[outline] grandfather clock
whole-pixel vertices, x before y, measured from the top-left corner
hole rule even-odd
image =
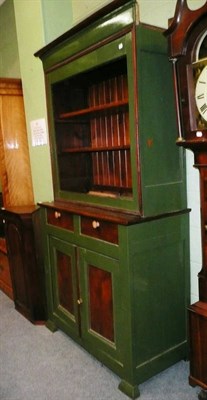
[[[194,386],[197,385],[203,389],[199,395],[199,399],[207,399],[207,1],[201,8],[194,10],[189,9],[187,0],[178,0],[174,18],[170,21],[170,25],[165,34],[168,38],[169,48],[169,55],[173,65],[174,75],[174,84],[178,126],[178,135],[177,144],[193,151],[195,163],[194,165],[200,172],[201,223],[202,247],[202,268],[198,275],[199,285],[199,301],[189,307],[190,364],[190,370],[189,383]]]

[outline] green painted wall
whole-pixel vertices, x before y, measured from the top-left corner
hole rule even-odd
[[[31,132],[30,121],[41,119],[47,119],[44,79],[42,64],[40,60],[34,57],[34,53],[48,42],[61,34],[71,26],[70,21],[72,20],[71,11],[69,0],[35,0],[14,0],[14,5],[19,52],[21,75],[23,83],[24,96],[27,125],[29,147],[34,191],[35,202],[45,201],[53,199],[53,195],[51,171],[49,145],[46,145],[33,147],[31,141]]]
[[[44,80],[41,62],[34,57],[34,52],[45,44],[42,11],[42,5],[40,0],[14,0],[14,4],[19,52],[21,75],[23,85],[25,108],[27,123],[28,140],[29,146],[35,202],[52,198],[52,187],[50,166],[49,157],[49,146],[43,146],[31,147],[31,138],[30,121],[42,118],[46,118],[46,106],[44,90]]]
[[[15,17],[14,13],[13,0],[6,0],[0,8],[0,77],[5,77],[20,78],[20,70],[18,48],[16,30]]]
[[[45,43],[49,43],[56,38],[69,29],[72,23],[71,0],[42,0],[42,7],[43,19],[45,38]]]
[[[32,55],[40,48],[60,35],[65,31],[70,28],[72,19],[71,4],[71,0],[28,0],[6,0],[0,8],[0,76],[5,77],[21,77],[23,84],[24,97],[27,125],[33,183],[35,198],[35,202],[49,200],[53,198],[53,194],[51,174],[49,145],[43,146],[32,147],[31,142],[31,136],[30,121],[47,117],[45,98],[44,80],[41,62]]]

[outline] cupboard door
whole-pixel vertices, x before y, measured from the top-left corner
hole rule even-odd
[[[78,286],[76,270],[76,247],[57,238],[52,237],[49,239],[50,245],[50,258],[51,266],[52,288],[52,299],[53,303],[52,306],[52,318],[56,325],[64,330],[68,333],[76,336],[80,334],[80,321],[77,304],[81,301],[78,296],[79,291]]]
[[[119,323],[118,318],[118,304],[117,300],[118,296],[118,279],[119,265],[118,260],[113,259],[94,252],[83,249],[79,249],[80,284],[81,288],[82,305],[81,306],[82,330],[82,338],[85,344],[99,353],[107,351],[110,357],[116,356],[117,349],[119,340],[117,327]]]
[[[40,254],[39,247],[36,237],[38,236],[38,214],[36,213],[37,209],[34,205],[29,207],[18,207],[10,208],[10,210],[2,210],[3,216],[5,220],[5,233],[7,249],[12,282],[15,306],[17,310],[23,314],[27,318],[34,323],[39,323],[45,320],[45,303],[43,283],[43,276],[41,256]]]
[[[23,230],[20,218],[11,217],[7,216],[6,219],[5,229],[8,254],[9,261],[14,294],[14,298],[15,306],[24,316],[30,319],[31,317],[30,309],[29,286],[29,282],[27,270],[27,265],[25,257],[25,251]]]

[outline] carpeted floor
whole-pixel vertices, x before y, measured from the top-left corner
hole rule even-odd
[[[52,333],[45,327],[33,325],[14,309],[13,302],[0,291],[0,400],[128,400],[126,396],[118,390],[119,378],[72,341],[69,337],[60,331]],[[191,388],[188,384],[188,371],[189,365],[186,361],[181,362],[139,386],[141,394],[140,400],[198,400],[199,388]]]

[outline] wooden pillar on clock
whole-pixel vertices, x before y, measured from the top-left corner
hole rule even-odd
[[[177,0],[176,8],[174,17],[170,22],[169,27],[165,32],[169,45],[169,57],[173,64],[175,97],[177,113],[178,127],[178,132],[177,145],[182,146],[193,151],[195,160],[194,167],[198,169],[200,174],[201,225],[202,249],[202,265],[201,270],[198,275],[199,301],[188,307],[189,317],[190,370],[189,383],[193,386],[199,385],[202,389],[199,395],[199,399],[207,399],[207,1],[201,8],[194,10],[190,10],[186,0]]]

